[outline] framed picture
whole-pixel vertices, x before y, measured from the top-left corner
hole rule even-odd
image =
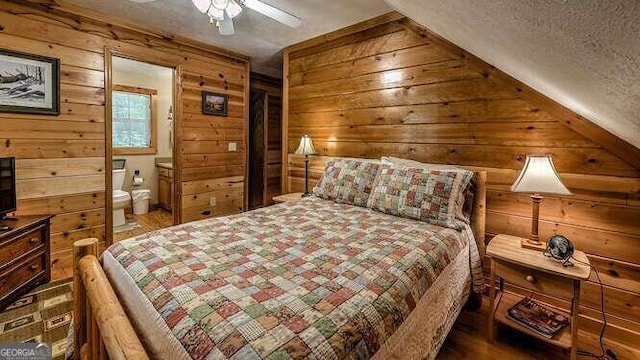
[[[59,115],[59,67],[59,59],[52,58],[0,49],[0,112],[28,113],[50,115]]]
[[[208,115],[227,116],[228,104],[228,95],[215,93],[206,91],[202,91],[202,114]]]

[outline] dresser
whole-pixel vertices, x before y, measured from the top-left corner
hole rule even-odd
[[[50,220],[53,216],[23,216],[15,219],[0,221],[0,225],[13,227],[12,229],[0,232],[0,309],[3,309],[19,297],[36,286],[50,281]]]

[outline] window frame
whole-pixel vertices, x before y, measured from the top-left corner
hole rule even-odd
[[[123,85],[113,84],[112,87],[112,92],[122,92],[146,95],[150,96],[150,147],[117,147],[113,146],[112,149],[114,155],[136,155],[157,154],[157,90],[147,88]],[[113,143],[113,138],[109,140]],[[113,114],[111,120],[113,122]],[[113,102],[111,106],[113,107]]]

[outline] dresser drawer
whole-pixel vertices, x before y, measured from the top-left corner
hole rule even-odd
[[[524,267],[508,262],[496,259],[495,266],[495,275],[503,279],[507,282],[530,290],[570,300],[573,298],[573,285],[574,281],[571,279]]]
[[[46,257],[45,253],[41,253],[32,257],[26,261],[14,267],[0,275],[0,297],[4,297],[16,289],[20,287],[33,278],[44,271],[46,268]]]
[[[27,233],[23,234],[12,240],[5,243],[0,248],[0,268],[17,259],[32,250],[44,244],[45,240],[43,236],[43,227],[39,227]]]

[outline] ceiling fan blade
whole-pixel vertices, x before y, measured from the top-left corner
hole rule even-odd
[[[146,3],[151,2],[156,0],[130,0],[130,1],[138,3]]]
[[[224,13],[224,19],[221,21],[217,21],[219,31],[221,35],[232,35],[235,33],[233,21],[226,11]]]
[[[271,18],[293,28],[300,26],[303,21],[299,18],[286,12],[258,0],[244,0],[243,5],[266,16]]]

